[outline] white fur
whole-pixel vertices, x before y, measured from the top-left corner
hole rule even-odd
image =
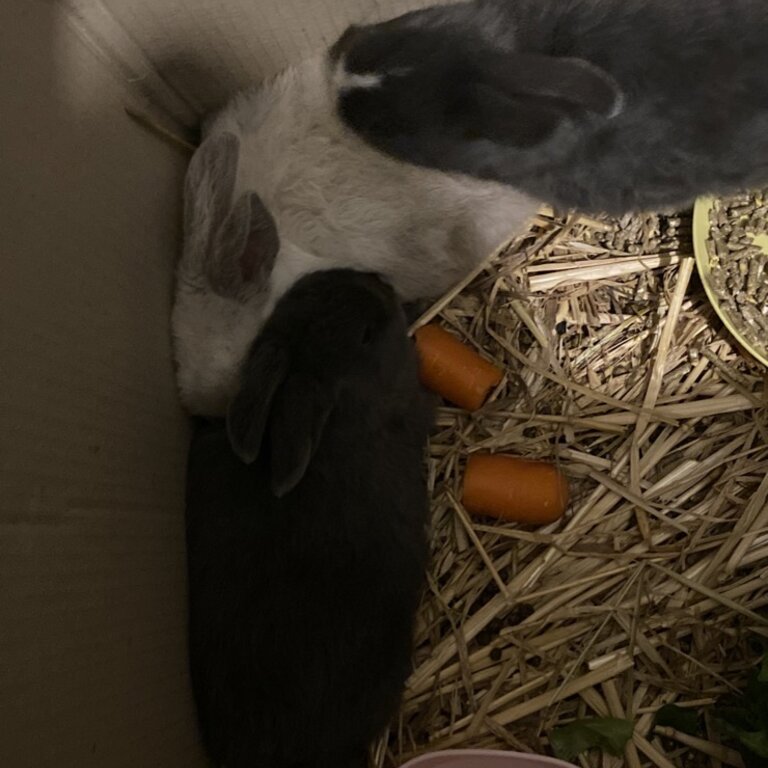
[[[334,109],[339,76],[324,57],[313,58],[255,89],[238,95],[210,126],[208,136],[229,130],[241,141],[234,200],[245,191],[257,192],[276,222],[281,244],[267,292],[239,301],[212,295],[200,274],[189,274],[182,260],[173,325],[182,400],[192,412],[209,415],[222,413],[236,385],[238,371],[247,349],[275,302],[298,277],[312,270],[343,266],[375,271],[389,280],[405,302],[438,296],[465,275],[535,212],[536,202],[506,186],[406,165],[374,150],[341,124]]]
[[[333,82],[334,86],[340,93],[358,88],[375,88],[381,86],[383,80],[383,76],[378,74],[357,74],[348,72],[345,67],[343,61],[339,61],[334,71],[334,77]]]

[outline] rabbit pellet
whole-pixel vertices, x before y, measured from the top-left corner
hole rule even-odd
[[[710,212],[710,235],[707,241],[712,287],[724,309],[736,328],[750,344],[763,354],[767,352],[768,328],[768,254],[756,239],[759,235],[768,235],[768,189],[716,200]]]

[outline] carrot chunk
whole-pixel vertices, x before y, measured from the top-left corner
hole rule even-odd
[[[464,506],[470,513],[521,523],[543,525],[556,521],[563,515],[569,500],[569,489],[567,480],[554,464],[540,461],[533,461],[507,455],[475,453],[469,457],[464,474],[463,497]]]
[[[420,377],[423,384],[453,404],[470,411],[479,409],[484,403],[493,389],[501,381],[503,374],[499,368],[481,357],[474,351],[438,325],[430,324],[420,328],[414,333],[420,361]]]

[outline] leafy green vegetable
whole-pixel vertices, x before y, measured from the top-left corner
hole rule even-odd
[[[736,740],[760,757],[768,758],[768,733],[764,730],[754,731],[734,725],[724,720],[720,720],[719,723],[722,731],[728,736]]]
[[[614,718],[586,718],[555,729],[549,735],[551,745],[557,757],[564,760],[572,760],[583,752],[594,748],[598,748],[615,756],[622,755],[625,747],[633,733],[633,723],[627,720]]]
[[[764,683],[768,683],[768,652],[763,656],[760,669],[757,678],[758,682]]]
[[[733,740],[744,758],[747,765],[768,765],[768,747],[768,653],[763,658],[760,667],[750,678],[742,695],[723,699],[717,706],[714,713],[722,733]]]
[[[768,734],[765,730],[752,733],[742,733],[740,739],[744,745],[748,747],[752,751],[759,756],[764,758],[768,758]]]
[[[669,727],[681,732],[691,735],[696,735],[700,732],[699,725],[699,718],[698,714],[695,710],[688,708],[683,708],[673,704],[666,704],[657,711],[655,718],[655,725]]]

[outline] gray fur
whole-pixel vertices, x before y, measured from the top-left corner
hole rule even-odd
[[[768,178],[768,4],[761,0],[475,0],[469,3],[429,8],[377,25],[353,29],[333,48],[333,56],[351,75],[380,74],[378,88],[351,88],[339,96],[341,119],[373,145],[393,156],[420,165],[500,181],[556,205],[617,213],[641,209],[665,209],[690,203],[698,195],[764,185]],[[566,84],[563,63],[570,62],[596,77],[572,89]],[[616,89],[614,108],[605,110],[603,99],[595,99],[600,80]],[[534,90],[519,86],[526,75],[540,82]],[[539,66],[531,68],[531,56],[538,57]],[[563,89],[550,87],[560,79]]]

